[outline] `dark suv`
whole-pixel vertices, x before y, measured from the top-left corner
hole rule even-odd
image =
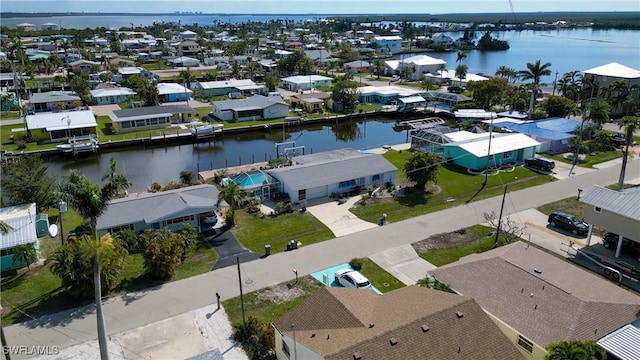
[[[622,246],[622,250],[628,253],[640,256],[640,243],[629,239],[624,236]],[[611,232],[607,232],[603,237],[603,246],[608,249],[616,250],[619,238],[619,235]]]
[[[579,235],[583,236],[587,235],[589,227],[588,224],[580,220],[573,215],[558,211],[554,211],[554,212],[550,214],[548,218],[548,223],[553,227],[557,227],[569,231],[575,235]]]
[[[532,168],[537,169],[544,171],[550,171],[555,168],[555,162],[552,160],[540,157],[533,157],[535,158],[525,159],[524,162],[525,166]]]

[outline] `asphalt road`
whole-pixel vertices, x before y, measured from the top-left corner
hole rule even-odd
[[[241,263],[244,293],[291,280],[294,276],[293,269],[297,269],[300,276],[347,261],[355,257],[363,257],[389,249],[421,240],[432,235],[484,222],[482,214],[488,211],[499,211],[502,196],[498,196],[395,223],[337,238],[291,251],[248,262]],[[239,296],[238,274],[236,267],[228,266],[202,275],[166,284],[150,289],[105,300],[103,306],[108,334],[115,334],[174,316],[215,303],[215,292],[219,293],[223,300]],[[64,347],[96,339],[96,323],[93,305],[46,316],[39,319],[11,326],[5,329],[7,340],[12,345],[44,345]],[[620,166],[613,167],[588,173],[530,188],[508,193],[505,205],[505,216],[577,194],[577,189],[588,189],[594,185],[606,186],[617,182]],[[627,170],[627,179],[640,177],[640,159],[629,162]]]

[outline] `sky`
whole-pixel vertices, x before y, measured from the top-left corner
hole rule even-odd
[[[0,0],[0,12],[25,12],[29,13],[48,12],[98,12],[155,13],[192,12],[238,14],[391,14],[408,13],[412,14],[475,13],[510,12],[510,2],[516,12],[636,11],[640,11],[640,1],[636,0],[510,0],[353,0],[109,0]]]

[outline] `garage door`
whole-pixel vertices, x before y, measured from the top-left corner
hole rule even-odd
[[[541,141],[537,151],[538,153],[542,153],[546,152],[550,150],[550,141]]]
[[[307,200],[319,198],[328,196],[328,187],[329,186],[325,185],[323,186],[311,188],[306,190],[306,198]]]

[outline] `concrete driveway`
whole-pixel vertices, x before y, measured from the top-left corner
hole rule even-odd
[[[307,202],[307,211],[328,227],[334,233],[335,237],[340,237],[361,231],[378,227],[379,225],[364,221],[360,219],[348,210],[362,197],[359,195],[351,198],[340,206],[338,202],[329,198],[324,198]]]
[[[402,282],[407,285],[412,285],[416,284],[418,280],[425,278],[428,272],[436,268],[434,265],[419,257],[417,253],[410,244],[406,244],[383,251],[369,256],[370,259]]]

